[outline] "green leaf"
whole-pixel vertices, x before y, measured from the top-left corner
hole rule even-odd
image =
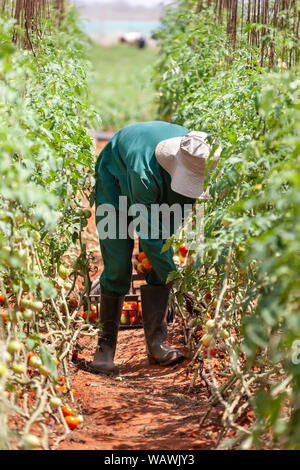
[[[40,349],[41,359],[43,364],[47,369],[50,373],[53,378],[57,380],[58,376],[57,367],[55,362],[53,358],[53,353],[45,344],[41,343],[40,345]]]

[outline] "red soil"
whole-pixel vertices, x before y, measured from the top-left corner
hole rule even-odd
[[[211,449],[216,445],[222,412],[220,407],[215,407],[203,427],[199,431],[199,421],[206,412],[208,393],[204,383],[197,383],[193,390],[189,391],[191,377],[187,377],[188,360],[171,367],[164,367],[149,365],[145,350],[143,329],[120,330],[115,361],[119,368],[119,376],[109,377],[89,373],[71,364],[70,375],[72,386],[75,390],[75,407],[84,417],[83,426],[70,433],[66,440],[61,443],[59,449],[64,450],[109,450],[170,449],[174,450]],[[93,212],[93,216],[89,221],[85,234],[85,239],[98,264],[99,270],[91,274],[93,281],[101,274],[102,266]],[[169,329],[169,343],[184,351],[183,339],[179,325],[176,321]],[[79,357],[91,361],[96,345],[96,339],[83,338],[80,344],[86,348]],[[98,153],[102,147],[98,146]]]

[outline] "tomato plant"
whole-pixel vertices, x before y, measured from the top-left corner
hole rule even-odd
[[[94,143],[89,130],[98,119],[87,99],[87,40],[79,28],[74,10],[70,9],[58,23],[55,19],[55,12],[43,19],[43,30],[36,36],[34,29],[27,31],[32,47],[26,49],[24,40],[13,41],[16,31],[11,15],[11,2],[7,2],[1,10],[0,27],[0,74],[1,78],[0,117],[1,130],[0,149],[1,180],[0,241],[0,424],[0,447],[49,448],[48,435],[44,424],[47,414],[55,415],[55,422],[66,424],[59,411],[67,400],[74,401],[68,373],[68,358],[76,346],[80,333],[93,334],[97,331],[93,325],[85,323],[79,313],[89,288],[89,254],[82,238],[82,230],[91,213],[83,202],[90,194],[93,188]],[[13,436],[7,430],[8,416],[19,414],[18,424]],[[31,435],[34,422],[43,438]],[[79,292],[77,278],[83,281],[83,292]],[[65,384],[58,382],[60,375],[64,377]]]
[[[166,243],[166,249],[173,245],[178,269],[168,277],[174,284],[173,297],[192,356],[190,367],[194,369],[192,386],[203,371],[203,353],[212,394],[208,403],[221,403],[224,408],[220,447],[299,449],[299,398],[300,389],[297,341],[300,337],[299,310],[300,261],[299,151],[299,63],[299,54],[294,54],[299,47],[292,24],[290,7],[282,10],[282,29],[273,18],[274,10],[270,9],[268,31],[272,30],[274,42],[260,19],[254,24],[242,17],[240,2],[233,22],[229,4],[227,18],[215,14],[217,2],[197,2],[193,0],[179,0],[165,15],[160,34],[160,52],[154,75],[157,90],[159,117],[194,130],[206,131],[210,143],[216,138],[224,148],[216,170],[205,178],[211,199],[204,201],[199,200],[185,228]],[[226,373],[212,365],[206,349],[213,341],[226,359]],[[183,295],[191,291],[195,296],[195,306],[193,316],[186,312]],[[180,262],[180,249],[183,245],[193,252],[191,264]],[[241,425],[240,417],[247,411],[251,411],[256,419],[247,426]],[[202,215],[200,234],[195,225],[197,209]],[[236,25],[236,38],[230,35],[232,23]],[[298,2],[292,16],[300,15]],[[255,2],[248,1],[246,6],[253,9]],[[259,27],[266,32],[261,37],[258,33]],[[255,35],[256,43],[248,40]]]

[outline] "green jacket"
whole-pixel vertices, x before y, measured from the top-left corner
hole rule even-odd
[[[155,156],[155,148],[160,141],[170,138],[184,136],[189,132],[188,128],[165,122],[155,121],[129,125],[116,133],[99,155],[96,166],[96,208],[101,204],[112,204],[117,210],[119,206],[119,195],[127,196],[129,205],[140,203],[150,208],[152,203],[171,205],[178,202],[181,206],[185,204],[194,204],[195,200],[181,195],[171,190],[171,177],[159,164]],[[164,284],[169,273],[176,269],[172,257],[172,249],[162,254],[163,239],[148,239],[140,237],[140,247],[146,254],[153,268],[153,273],[148,280],[149,283],[158,284]],[[104,260],[105,269],[109,269],[109,261]],[[114,240],[114,247],[118,250],[118,240]],[[96,224],[102,218],[96,217]],[[148,225],[151,226],[151,220],[149,216]],[[116,266],[110,268],[116,272]],[[100,241],[101,245],[107,241]]]

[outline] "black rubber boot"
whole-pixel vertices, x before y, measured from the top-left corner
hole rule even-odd
[[[169,290],[168,286],[152,286],[146,285],[141,287],[142,312],[147,352],[150,363],[157,363],[163,366],[166,366],[174,364],[183,360],[184,358],[183,354],[179,351],[168,346],[163,343],[167,336],[167,322]]]
[[[101,333],[99,334],[98,345],[93,361],[89,364],[89,368],[93,372],[108,374],[112,374],[118,371],[113,361],[115,354],[120,320],[125,296],[108,296],[101,293],[100,308],[100,322],[102,329]]]

